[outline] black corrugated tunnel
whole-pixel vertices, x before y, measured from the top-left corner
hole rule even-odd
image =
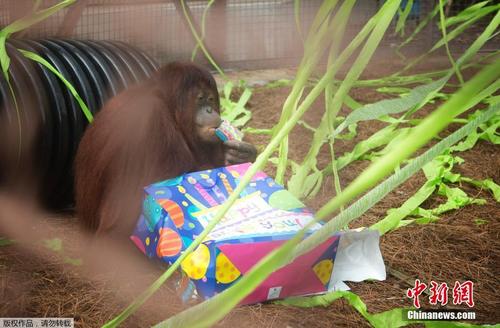
[[[34,40],[9,39],[6,44],[7,52],[11,60],[8,82],[4,76],[0,77],[0,187],[27,193],[38,198],[46,206],[59,209],[71,206],[73,201],[73,163],[78,145],[88,121],[75,97],[70,90],[56,74],[43,65],[25,57],[19,50],[30,51],[40,56],[54,67],[71,84],[93,114],[97,113],[106,101],[124,89],[151,76],[158,66],[152,58],[139,49],[118,41],[67,40],[56,39]]]

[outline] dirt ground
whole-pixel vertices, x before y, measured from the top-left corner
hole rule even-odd
[[[417,278],[426,283],[433,280],[453,286],[455,281],[472,280],[474,284],[475,310],[478,318],[474,323],[500,323],[499,301],[497,294],[500,272],[500,208],[488,191],[462,185],[462,189],[472,196],[487,199],[486,205],[472,205],[444,214],[438,222],[424,225],[411,225],[386,234],[381,239],[381,250],[389,273],[385,282],[347,283],[366,304],[369,312],[376,313],[396,307],[410,307],[412,302],[404,295]],[[77,266],[68,263],[67,257],[76,258],[85,256],[76,252],[79,247],[76,219],[69,214],[60,214],[38,220],[26,228],[30,236],[41,230],[52,238],[62,238],[64,246],[61,251],[52,252],[37,244],[32,248],[17,243],[0,247],[0,317],[74,317],[78,327],[97,327],[114,317],[124,308],[143,286],[153,281],[159,274],[158,270],[138,270],[136,278],[124,281],[116,277],[97,272],[90,275]],[[217,327],[368,327],[366,320],[344,300],[338,300],[327,307],[302,309],[271,304],[261,304],[238,307],[219,323]],[[124,327],[146,327],[161,321],[185,308],[175,294],[175,278],[168,282],[138,312],[125,322]],[[458,173],[474,179],[492,178],[496,183],[500,183],[500,153],[498,147],[480,140],[473,149],[459,154],[466,162],[454,169]],[[256,86],[249,104],[253,117],[250,126],[257,128],[270,128],[276,123],[289,88],[281,87],[272,89]],[[424,174],[418,173],[353,223],[352,227],[368,226],[384,217],[388,209],[399,206],[425,182]],[[292,133],[290,157],[298,162],[309,149],[312,132],[298,125]],[[382,127],[383,123],[377,121],[359,124],[357,137],[350,141],[339,140],[335,142],[337,155],[350,150],[355,143],[366,138]],[[262,81],[290,76],[290,71],[248,72],[231,74],[236,79],[244,79],[257,85]],[[392,96],[369,89],[357,88],[350,94],[360,103],[370,103]],[[306,201],[310,207],[316,210],[334,195],[331,178],[327,178],[316,198]],[[339,172],[344,187],[368,165],[369,161],[356,161]],[[311,125],[318,126],[322,113],[322,100],[318,100],[303,119]],[[365,78],[380,76],[391,70],[395,71],[398,65],[386,65],[378,69],[370,69]],[[447,66],[445,60],[428,61],[423,71]],[[248,138],[262,148],[267,142],[267,137],[253,135]],[[319,157],[319,166],[327,165],[330,155],[326,147]],[[423,204],[430,209],[443,201],[435,195]],[[449,305],[445,308],[469,310],[466,306]],[[409,279],[399,278],[390,273],[397,271]],[[427,297],[420,298],[426,308],[430,308]],[[430,105],[421,112],[430,112],[437,105]],[[485,220],[486,224],[476,225],[475,219]],[[452,125],[445,134],[457,128]],[[266,168],[272,174],[272,166]]]

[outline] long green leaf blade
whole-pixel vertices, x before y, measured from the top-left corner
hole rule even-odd
[[[5,46],[5,42],[10,35],[28,28],[33,25],[47,18],[63,8],[69,6],[77,0],[65,0],[49,8],[29,14],[24,17],[15,21],[9,25],[3,28],[0,32],[0,63],[4,76],[8,81],[8,76],[7,71],[9,67],[10,63],[10,59],[7,54]]]
[[[386,115],[400,113],[406,111],[422,102],[433,92],[440,90],[445,85],[449,78],[447,75],[446,77],[425,85],[419,86],[411,90],[410,93],[402,97],[394,99],[385,99],[375,103],[366,105],[356,110],[347,116],[345,120],[336,128],[332,137],[334,137],[339,134],[348,126],[357,122],[376,119]]]
[[[346,54],[351,54],[347,51],[357,47],[355,41],[359,41],[365,38],[370,31],[372,24],[376,23],[364,46],[361,50],[352,67],[338,88],[332,101],[333,106],[323,117],[320,125],[313,137],[313,141],[310,149],[296,173],[291,178],[288,183],[288,188],[295,196],[304,197],[302,187],[309,174],[316,165],[316,158],[328,134],[328,117],[335,117],[341,107],[343,100],[368,63],[379,44],[393,17],[399,5],[399,0],[397,1],[387,1],[374,18],[367,23],[363,29],[343,52],[337,61],[332,66],[336,68],[340,65],[343,65],[343,59]]]
[[[448,136],[421,155],[412,160],[405,166],[351,205],[341,213],[329,221],[321,228],[298,245],[295,251],[294,257],[304,254],[312,249],[317,245],[325,241],[332,235],[346,226],[351,222],[362,215],[382,199],[389,193],[399,186],[420,170],[423,166],[468,135],[483,123],[489,120],[500,112],[500,104],[497,104],[481,114],[458,130]]]
[[[342,204],[358,195],[368,187],[374,186],[378,180],[389,174],[396,166],[422,146],[451,122],[454,117],[460,114],[474,105],[470,100],[471,97],[489,86],[492,82],[497,81],[500,76],[500,60],[488,66],[470,80],[444,104],[431,114],[412,130],[410,134],[403,140],[390,152],[371,165],[364,171],[345,189],[343,193],[330,201],[319,210],[317,214],[318,218],[323,219],[331,213],[339,208]]]
[[[404,36],[404,28],[408,17],[412,9],[413,5],[413,0],[408,0],[404,9],[400,16],[397,22],[395,30],[395,34],[400,33],[401,36]]]
[[[37,54],[23,49],[18,49],[25,57],[35,61],[39,63],[44,66],[57,76],[64,84],[69,90],[75,98],[83,112],[85,116],[90,123],[93,121],[93,116],[88,107],[70,82],[51,64],[43,58]]]

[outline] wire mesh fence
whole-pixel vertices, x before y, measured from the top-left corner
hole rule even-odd
[[[302,32],[306,31],[323,0],[300,1],[299,12],[295,11],[294,0],[224,0],[208,1],[185,1],[187,14],[193,21],[196,29],[200,31],[204,30],[204,41],[218,63],[226,68],[235,67],[262,67],[279,64],[286,65],[297,63],[302,54],[302,38],[294,16],[298,14]],[[181,0],[79,0],[68,9],[62,10],[45,21],[22,33],[19,37],[41,38],[62,36],[80,39],[111,40],[119,40],[135,45],[150,54],[160,63],[181,59],[187,60],[191,58],[196,42],[191,32]],[[381,0],[361,0],[356,3],[344,40],[348,42],[385,1]],[[0,26],[4,26],[15,19],[32,10],[35,1],[0,0]],[[436,1],[422,1],[414,0],[413,7],[406,24],[406,35],[412,31],[427,14],[434,8]],[[415,50],[428,49],[434,41],[440,37],[440,31],[433,22],[420,34],[413,44]],[[401,41],[401,36],[394,34],[395,21],[393,27],[388,30],[384,42],[387,49]],[[57,0],[44,0],[41,6],[47,6],[57,3]],[[195,60],[204,63],[204,57],[198,49]],[[453,15],[459,12],[461,7],[450,7]],[[401,8],[405,7],[407,0],[402,0]]]
[[[39,38],[63,35],[78,39],[117,40],[128,42],[141,48],[153,56],[161,63],[177,59],[189,59],[196,44],[188,25],[180,1],[157,1],[101,0],[85,1],[79,0],[80,11],[73,22],[69,22],[71,33],[61,30],[65,24],[65,19],[74,8],[63,10],[24,33],[23,37]],[[276,60],[293,60],[299,57],[300,42],[295,23],[293,1],[274,0],[270,1],[244,0],[218,0],[205,12],[210,1],[186,1],[188,10],[197,28],[201,30],[203,16],[206,43],[217,59],[227,66],[245,62],[252,63]],[[0,25],[4,26],[31,9],[33,2],[0,1]],[[302,2],[300,9],[301,23],[307,28],[321,1],[311,0]],[[55,1],[44,1],[44,6],[52,5]],[[202,61],[203,57],[198,50],[198,60]]]

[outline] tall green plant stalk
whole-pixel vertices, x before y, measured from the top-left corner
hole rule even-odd
[[[411,61],[400,71],[392,75],[392,77],[401,75],[402,74],[418,64],[425,58],[432,53],[443,46],[448,42],[454,39],[465,31],[476,22],[482,18],[492,13],[497,13],[500,9],[500,4],[483,7],[477,10],[471,15],[471,18],[465,21],[454,29],[444,37],[437,41],[431,49],[427,52],[418,57]]]
[[[429,12],[425,18],[421,21],[409,37],[399,45],[398,45],[396,49],[396,53],[402,57],[405,60],[405,56],[401,53],[401,48],[413,41],[416,36],[417,35],[429,24],[439,11],[439,9],[440,3],[438,3],[431,12]]]
[[[405,33],[405,27],[407,19],[413,7],[413,0],[408,0],[404,9],[405,10],[398,10],[399,16],[396,26],[394,34],[396,34],[400,33],[400,36],[403,37]]]
[[[447,55],[461,85],[465,82],[460,71],[459,67],[457,66],[455,61],[450,51],[449,44],[447,40],[447,35],[445,23],[445,17],[444,10],[445,0],[440,0],[439,8],[440,16],[440,22],[442,34],[445,41],[445,47],[447,54]]]
[[[310,149],[298,169],[288,182],[289,190],[295,195],[299,197],[304,197],[310,190],[308,187],[304,188],[305,181],[309,180],[309,186],[311,179],[317,178],[308,174],[316,167],[317,157],[321,147],[326,140],[330,129],[329,124],[328,117],[335,117],[340,109],[344,99],[355,82],[359,77],[373,55],[398,8],[400,1],[397,1],[387,1],[377,14],[371,19],[367,23],[363,29],[343,52],[335,62],[335,73],[344,63],[347,58],[358,46],[361,40],[368,37],[366,42],[345,78],[338,88],[332,101],[332,106],[324,115],[319,127],[313,137],[313,141]],[[313,184],[318,183],[313,180]]]
[[[301,21],[301,0],[294,0],[294,17],[297,30],[299,37],[303,43],[305,42],[303,34],[303,31]]]
[[[336,27],[328,59],[328,66],[332,65],[335,59],[338,55],[338,52],[343,40],[343,37],[345,33],[345,29],[353,7],[356,1],[345,1],[339,9],[332,21],[332,25]],[[335,81],[333,80],[325,89],[325,108],[327,115],[329,134],[333,134],[334,122],[336,118],[334,114],[334,108],[333,97],[335,90]],[[334,148],[334,138],[331,138],[329,144],[332,166],[333,182],[334,189],[337,195],[341,192],[341,186],[336,163]],[[316,185],[321,185],[322,180],[320,177]]]
[[[273,129],[273,136],[276,136],[278,132],[296,110],[305,88],[308,81],[321,56],[331,41],[329,34],[332,29],[329,18],[339,0],[326,0],[320,7],[311,26],[308,36],[305,42],[303,59],[299,65],[292,89],[284,104],[279,122]],[[284,175],[287,167],[288,151],[288,136],[286,136],[280,144],[277,171],[275,178],[278,183],[284,184]]]
[[[200,41],[204,41],[206,33],[206,17],[208,13],[208,12],[215,1],[216,0],[209,0],[203,12],[201,20],[201,32]],[[198,50],[200,47],[198,42],[192,52],[191,59],[193,62],[195,58]]]
[[[186,5],[185,0],[181,0],[180,2],[181,4],[182,10],[193,36],[196,40],[197,44],[204,54],[207,59],[210,63],[217,71],[220,75],[220,76],[226,80],[227,80],[227,77],[224,72],[218,65],[213,58],[209,52],[206,48],[201,37],[199,35],[195,28],[188,12],[187,9]]]
[[[353,52],[358,48],[373,28],[380,12],[367,22],[365,26],[344,50],[338,58],[338,59],[334,61],[332,65],[328,66],[326,75],[317,83],[316,87],[321,86],[321,88],[326,88],[333,80],[333,78],[342,65],[346,62]],[[318,186],[320,175],[318,175],[318,170],[313,168],[312,168],[317,174],[311,176],[313,181],[302,186],[309,190]],[[287,154],[280,147],[278,168],[284,170],[287,162]],[[324,116],[322,121],[323,125],[326,119]],[[278,175],[278,179],[282,177]],[[312,183],[313,187],[310,187]],[[292,188],[289,184],[289,188]]]

